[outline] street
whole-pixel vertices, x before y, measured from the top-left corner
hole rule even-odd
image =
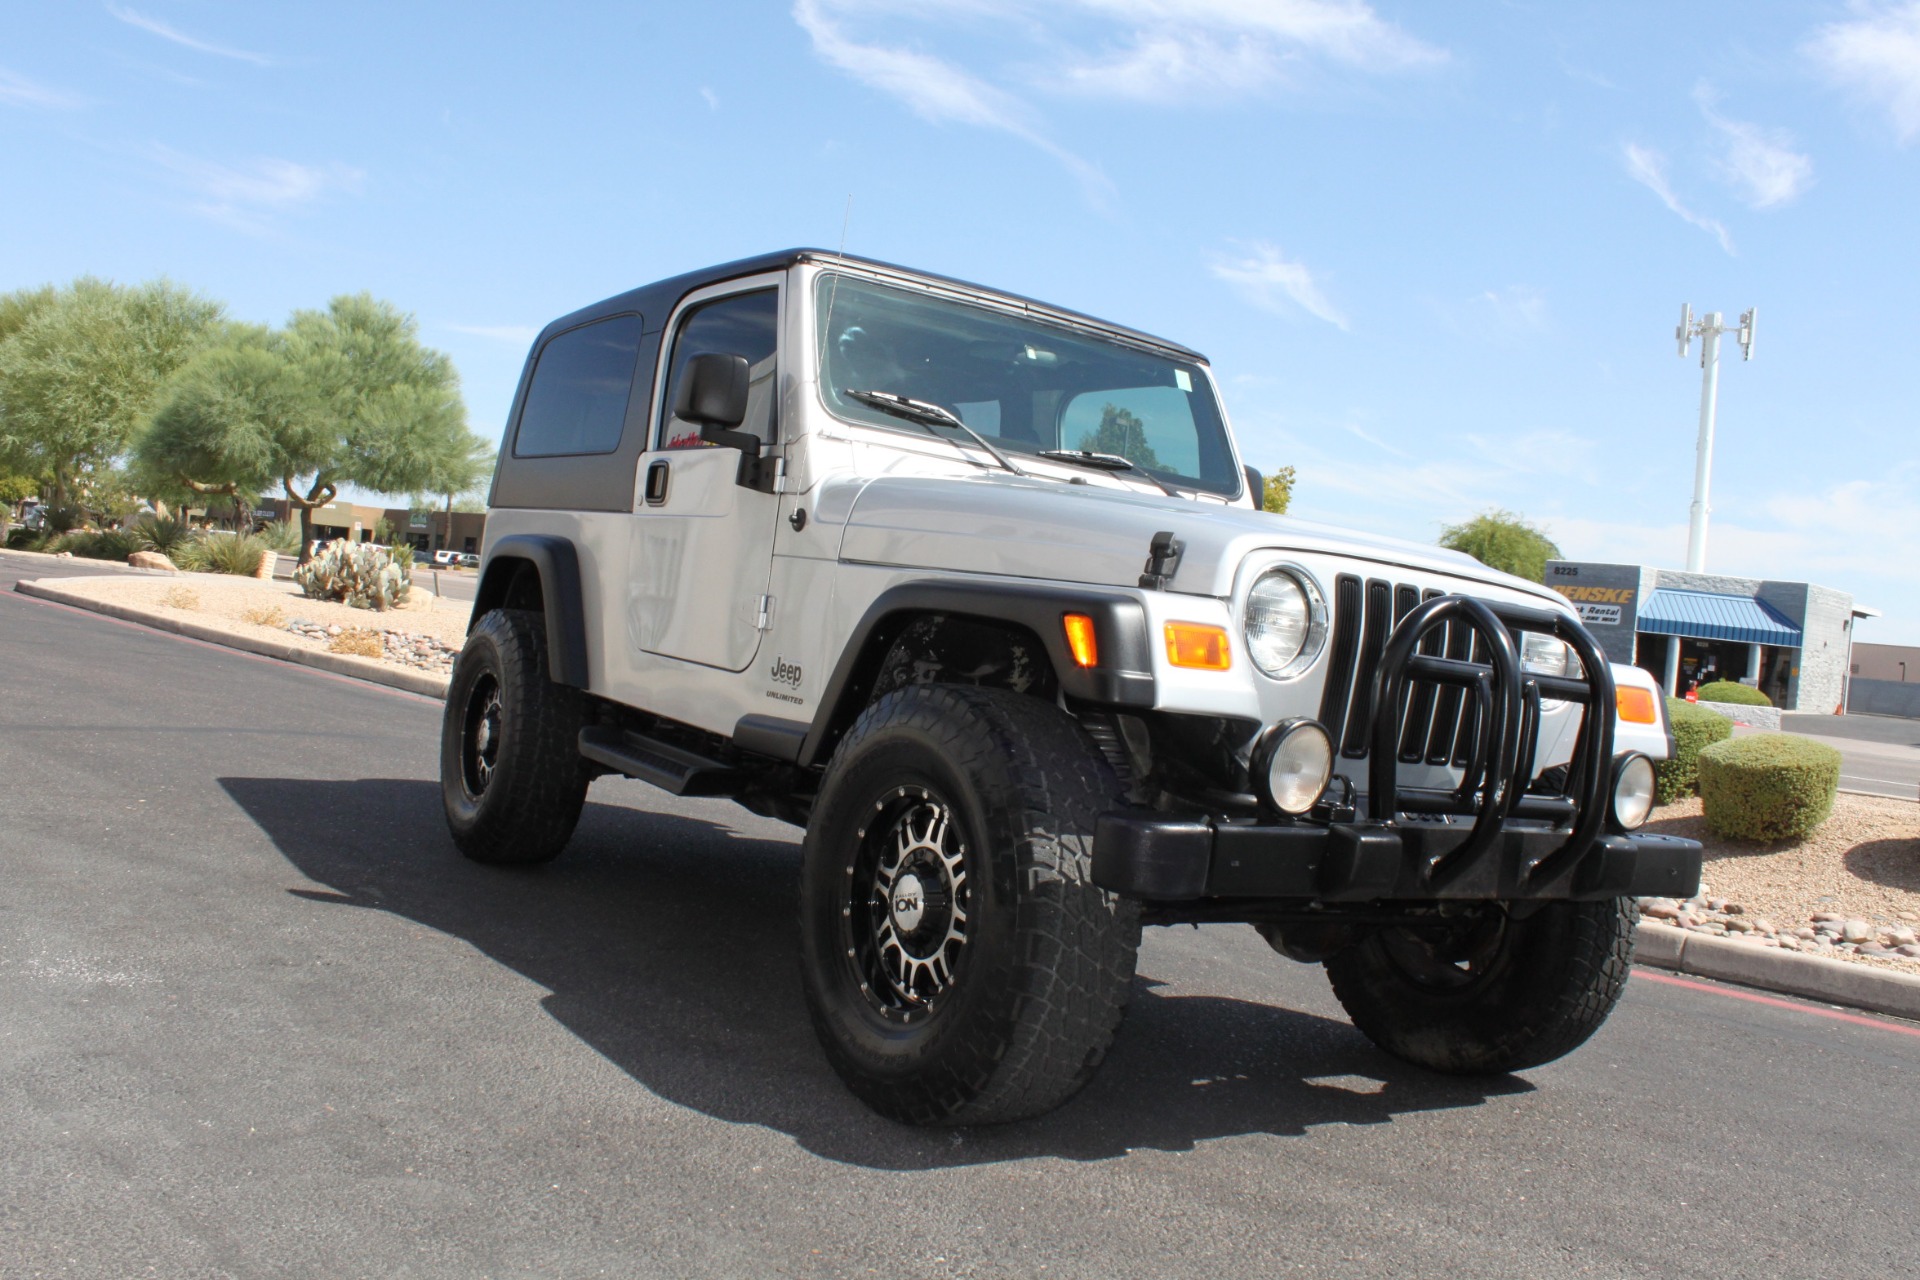
[[[846,1094],[814,1042],[796,975],[797,830],[719,802],[677,800],[629,780],[597,781],[570,853],[534,871],[485,868],[460,859],[445,834],[436,779],[437,703],[22,598],[11,585],[45,567],[0,557],[0,1276],[1301,1276],[1651,1277],[1895,1272],[1910,1265],[1920,1103],[1920,1027],[1638,971],[1611,1022],[1580,1052],[1519,1077],[1448,1079],[1397,1065],[1352,1030],[1319,970],[1279,960],[1248,927],[1149,931],[1127,1024],[1093,1086],[1052,1117],[994,1130],[914,1131],[877,1119]]]
[[[1920,798],[1920,721],[1896,717],[1860,715],[1833,716],[1787,714],[1782,717],[1782,730],[1823,742],[1841,751],[1843,759],[1840,787],[1845,790],[1910,799]]]

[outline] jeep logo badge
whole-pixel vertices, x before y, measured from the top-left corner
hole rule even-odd
[[[783,658],[777,656],[769,671],[770,679],[796,689],[800,686],[803,676],[802,669],[799,665],[786,663]]]

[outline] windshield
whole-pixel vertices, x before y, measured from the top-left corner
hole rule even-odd
[[[1028,319],[844,275],[823,273],[815,287],[824,399],[836,415],[889,430],[922,431],[858,393],[882,393],[940,406],[1008,454],[1035,456],[1054,449],[1115,455],[1166,483],[1232,497],[1242,488],[1217,402],[1200,366]]]

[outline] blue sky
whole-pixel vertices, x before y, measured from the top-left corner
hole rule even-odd
[[[547,319],[627,287],[700,265],[794,244],[838,245],[849,196],[848,250],[1017,290],[1169,336],[1210,354],[1251,462],[1300,469],[1296,512],[1431,542],[1442,525],[1498,505],[1543,523],[1571,557],[1679,565],[1684,553],[1700,376],[1670,337],[1680,309],[1761,312],[1754,361],[1724,366],[1709,568],[1823,582],[1887,612],[1860,639],[1920,644],[1920,404],[1909,312],[1920,277],[1920,3],[1350,3],[1345,0],[847,0],[639,5],[263,5],[194,0],[17,5],[0,48],[0,131],[10,188],[0,220],[0,289],[97,274],[130,281],[165,274],[226,301],[236,317],[273,323],[342,291],[371,290],[419,316],[424,338],[457,359],[476,431],[497,436],[529,338]]]

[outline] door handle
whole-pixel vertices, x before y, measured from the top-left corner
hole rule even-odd
[[[666,459],[652,461],[647,468],[644,487],[644,498],[647,505],[664,505],[667,499],[669,478],[669,464]]]

